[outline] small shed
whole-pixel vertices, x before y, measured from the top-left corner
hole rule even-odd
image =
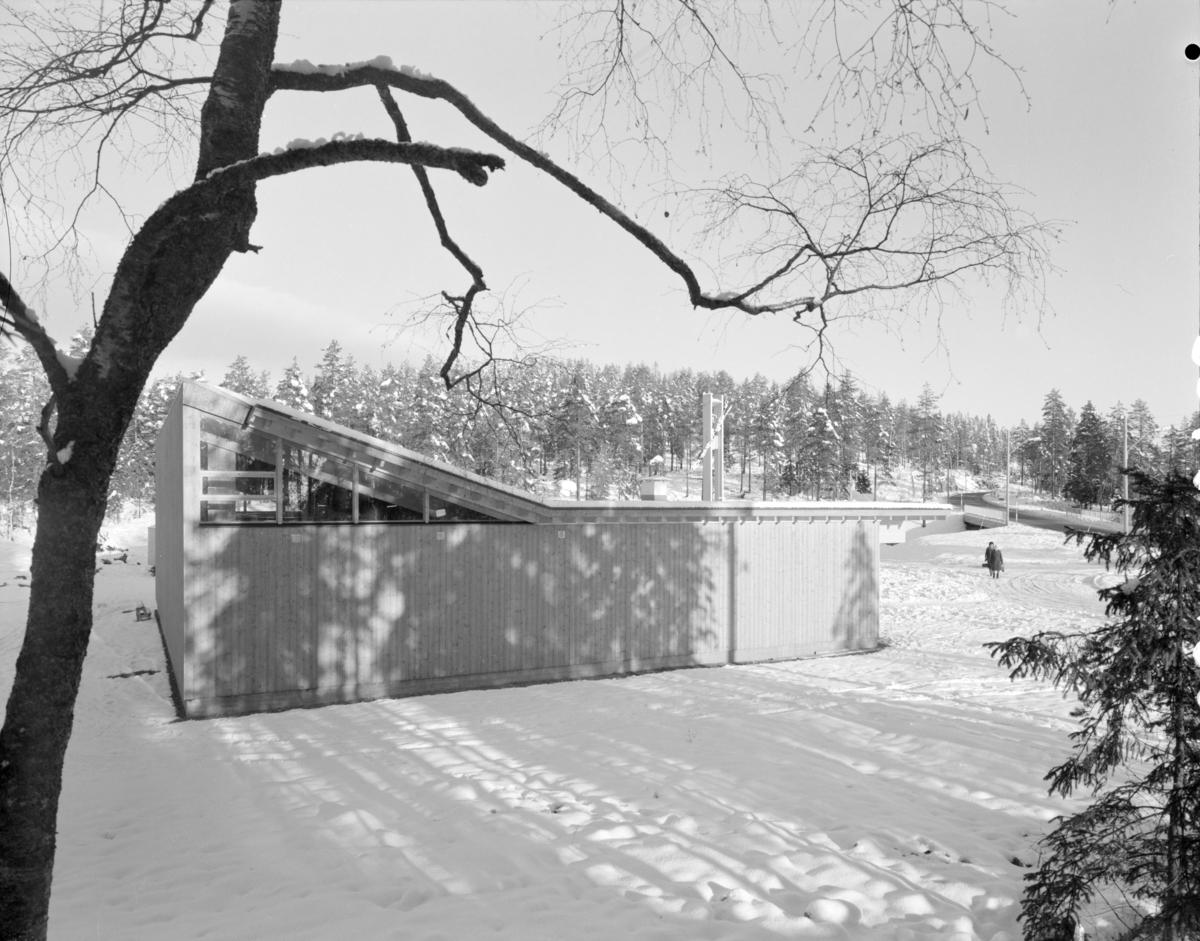
[[[336,702],[679,667],[794,658],[877,646],[880,527],[946,517],[950,506],[921,504],[718,501],[573,501],[542,498],[285,406],[194,382],[184,382],[164,423],[156,448],[156,581],[158,616],[182,707],[188,717],[244,713]]]

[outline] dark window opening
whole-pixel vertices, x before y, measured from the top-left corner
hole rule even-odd
[[[431,496],[430,501],[430,522],[502,522],[497,518],[475,510]]]

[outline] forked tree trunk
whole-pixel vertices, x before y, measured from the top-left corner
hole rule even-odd
[[[248,235],[256,214],[254,184],[174,196],[153,213],[132,240],[118,266],[90,352],[73,378],[51,375],[59,408],[53,450],[72,448],[62,466],[44,470],[39,486],[39,520],[34,544],[28,621],[0,739],[0,941],[42,941],[46,936],[55,848],[56,820],[66,749],[91,628],[96,540],[105,513],[109,483],[121,441],[153,365],[216,278],[231,253],[249,249]],[[204,179],[210,171],[257,155],[262,112],[267,99],[280,11],[278,0],[241,0],[232,4],[210,90],[202,111],[197,179]]]

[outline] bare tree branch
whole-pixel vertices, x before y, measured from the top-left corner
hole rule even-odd
[[[575,158],[590,156],[624,176],[625,170],[615,158],[626,143],[635,144],[641,161],[648,159],[669,171],[672,164],[667,144],[682,123],[697,135],[699,146],[705,150],[714,131],[732,125],[758,148],[769,150],[774,135],[785,127],[783,107],[787,87],[776,70],[750,71],[741,63],[769,59],[772,48],[782,51],[770,4],[743,0],[687,0],[641,5],[623,0],[609,0],[584,6],[563,6],[554,34],[566,69],[554,108],[538,127],[539,139],[562,134]]]
[[[451,389],[466,377],[451,379],[454,365],[461,353],[464,331],[472,316],[474,299],[478,293],[487,289],[482,270],[460,247],[450,235],[431,183],[423,166],[415,163],[412,168],[418,181],[439,236],[440,242],[472,277],[472,283],[463,296],[452,296],[446,292],[441,293],[453,310],[452,345],[439,373],[447,389]],[[389,89],[382,84],[375,88],[396,130],[399,142],[411,142],[411,137],[402,114]]]
[[[512,136],[480,111],[467,97],[445,81],[366,64],[335,71],[324,72],[312,71],[294,71],[277,67],[273,73],[273,89],[326,92],[368,85],[388,85],[427,98],[446,100],[477,128],[510,151],[557,180],[586,202],[611,219],[630,234],[684,281],[693,307],[713,310],[732,308],[751,315],[797,308],[812,311],[816,302],[812,296],[796,297],[767,306],[752,303],[746,295],[727,292],[713,296],[704,292],[691,266],[668,248],[664,242],[618,207],[539,151]]]
[[[835,143],[848,129],[860,141],[919,119],[939,137],[958,137],[958,125],[974,112],[986,129],[986,114],[975,72],[985,65],[1012,79],[1019,94],[1028,101],[1019,70],[1010,65],[991,43],[991,16],[1008,12],[992,0],[965,3],[960,0],[815,0],[811,3],[772,5],[764,0],[679,0],[645,5],[623,0],[604,0],[584,6],[564,5],[553,33],[566,68],[555,107],[538,128],[539,138],[563,136],[574,158],[608,162],[610,172],[625,176],[626,142],[640,163],[648,159],[670,173],[673,164],[667,145],[682,124],[695,135],[699,151],[708,153],[718,130],[726,137],[731,126],[774,166],[773,142],[788,133],[785,115],[810,114],[799,132]]]
[[[533,333],[524,321],[528,314],[544,306],[546,302],[527,304],[519,302],[520,286],[511,286],[498,296],[490,295],[479,299],[483,304],[473,304],[470,317],[460,320],[461,298],[450,297],[447,293],[416,299],[405,323],[388,332],[393,335],[410,331],[424,332],[425,328],[436,325],[458,352],[451,362],[459,366],[458,374],[447,373],[445,364],[439,373],[447,389],[463,386],[473,400],[498,412],[510,412],[532,418],[534,414],[515,402],[508,390],[511,367],[530,367],[563,348],[562,341],[550,341]],[[479,356],[472,356],[463,349],[467,340]],[[447,328],[442,326],[447,318],[452,322]]]
[[[452,170],[476,186],[484,186],[488,179],[487,172],[503,169],[505,165],[503,158],[460,148],[446,148],[427,143],[395,143],[377,139],[336,138],[331,141],[318,141],[314,145],[278,150],[211,170],[199,183],[181,191],[179,195],[187,194],[198,186],[228,189],[269,178],[319,166],[329,166],[351,162],[380,162],[408,164]]]
[[[53,341],[41,325],[34,310],[26,304],[4,274],[0,272],[0,337],[9,338],[15,333],[28,342],[37,355],[55,392],[63,390],[70,378],[58,356],[58,351]]]
[[[118,0],[108,3],[0,4],[0,138],[0,180],[4,181],[5,208],[19,208],[5,222],[29,247],[26,255],[53,270],[55,251],[67,241],[74,252],[80,247],[76,224],[81,210],[94,196],[106,193],[99,173],[109,153],[129,161],[136,153],[140,166],[151,166],[148,156],[170,171],[173,158],[188,158],[198,124],[201,95],[207,91],[209,50],[204,34],[213,17],[214,0]],[[129,120],[138,115],[159,129],[153,140],[136,139]],[[72,281],[77,274],[71,252],[61,261]],[[48,161],[58,163],[52,175],[33,172]]]
[[[684,281],[692,306],[712,310],[731,308],[753,315],[790,311],[795,322],[804,323],[804,315],[819,311],[814,337],[821,346],[834,315],[824,309],[833,300],[892,293],[896,298],[874,310],[857,303],[838,316],[870,316],[900,310],[923,288],[940,305],[939,287],[959,291],[966,273],[1001,277],[1010,300],[1031,289],[1036,310],[1044,309],[1041,280],[1050,268],[1045,243],[1057,230],[1020,214],[1009,205],[1011,192],[975,172],[972,165],[973,150],[959,140],[925,144],[909,136],[836,151],[811,150],[794,170],[773,184],[758,184],[743,176],[717,187],[681,195],[702,195],[703,234],[719,248],[725,262],[750,262],[755,277],[749,286],[713,294],[702,291],[693,268],[645,227],[540,152],[505,132],[448,83],[431,77],[367,64],[305,72],[274,70],[274,88],[327,92],[369,84],[387,84],[424,97],[446,100],[489,137],[560,182],[630,233]],[[735,230],[742,234],[756,232],[747,246],[740,236],[733,251],[726,249]]]
[[[807,63],[807,75],[827,84],[812,121],[829,112],[840,125],[848,122],[841,112],[850,108],[864,138],[873,136],[889,122],[902,124],[908,114],[919,113],[939,136],[956,138],[959,121],[966,121],[973,108],[986,129],[987,120],[975,74],[982,63],[991,63],[1012,79],[1025,102],[1029,101],[1019,70],[1009,63],[990,42],[992,14],[1012,15],[994,0],[982,0],[970,5],[957,0],[892,0],[877,5],[878,13],[852,0],[823,0],[809,18],[801,40],[794,49],[798,69]]]
[[[956,140],[925,144],[909,137],[836,151],[812,150],[793,172],[771,184],[761,184],[739,175],[710,190],[695,192],[704,237],[716,245],[723,267],[747,266],[755,280],[745,291],[766,308],[806,290],[814,295],[822,334],[835,316],[870,316],[885,311],[902,315],[923,296],[940,304],[940,291],[961,292],[966,274],[1000,282],[1010,303],[1020,300],[1039,315],[1045,306],[1041,283],[1049,269],[1047,243],[1058,235],[1056,225],[1038,222],[1011,207],[1009,190],[975,173],[968,146]],[[831,301],[857,301],[839,315],[829,313]],[[879,308],[864,307],[856,299],[869,293]],[[729,250],[731,233],[741,236],[737,249]]]

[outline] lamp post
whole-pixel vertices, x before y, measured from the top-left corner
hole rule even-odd
[[[1006,527],[1009,522],[1011,517],[1010,496],[1011,458],[1011,431],[1006,428],[1006,440],[1005,491]]]

